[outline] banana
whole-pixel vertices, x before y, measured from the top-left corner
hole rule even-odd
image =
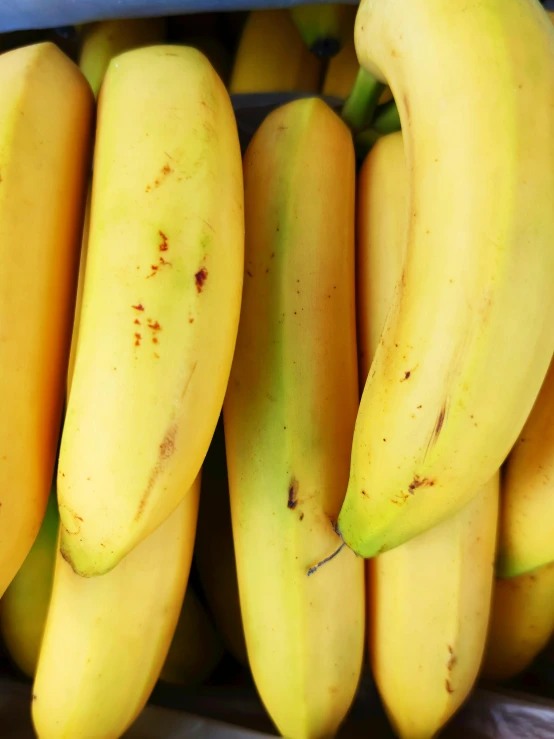
[[[106,20],[87,25],[83,30],[83,38],[79,61],[79,65],[83,73],[89,82],[95,96],[98,96],[103,79],[111,59],[122,52],[138,47],[162,42],[165,35],[165,20],[161,18],[130,18],[121,20]]]
[[[220,632],[227,647],[232,654],[242,665],[247,666],[248,662],[240,607],[229,498],[228,478],[225,457],[225,449],[223,424],[219,422],[203,465],[202,484],[195,549],[195,562],[203,593]]]
[[[493,571],[499,492],[498,472],[459,513],[401,546],[369,561],[369,636],[372,671],[388,715],[397,735],[403,739],[434,737],[468,697],[478,675],[485,646],[493,583]]]
[[[241,608],[250,667],[261,698],[280,733],[292,739],[331,737],[342,721],[354,697],[362,664],[364,636],[364,563],[348,549],[336,550],[340,542],[331,523],[339,509],[347,479],[350,448],[358,397],[357,380],[354,290],[354,152],[349,130],[322,100],[310,97],[279,107],[264,120],[247,149],[244,162],[245,186],[246,248],[244,293],[238,341],[224,407],[224,421],[232,519]],[[313,572],[317,562],[330,558]]]
[[[4,642],[11,657],[19,669],[28,677],[32,679],[35,673],[44,626],[50,600],[59,520],[55,488],[52,488],[41,527],[33,545],[23,564],[0,601],[0,628]]]
[[[289,10],[292,18],[297,27],[306,46],[315,55],[321,57],[332,57],[339,53],[351,34],[353,22],[356,14],[356,5],[325,3],[324,4],[308,5],[304,4],[292,6]]]
[[[410,212],[403,270],[361,402],[354,435],[348,491],[337,523],[345,542],[359,554],[368,558],[400,545],[459,511],[500,467],[526,421],[546,373],[554,349],[554,106],[554,30],[538,2],[485,0],[470,5],[464,0],[362,0],[356,21],[355,42],[360,64],[378,79],[389,82],[400,113],[408,163]],[[484,125],[475,126],[476,115]]]
[[[221,659],[223,652],[223,644],[206,610],[198,598],[191,584],[187,588],[176,629],[159,678],[173,684],[188,686],[197,685],[206,680],[211,674]]]
[[[78,246],[84,206],[93,106],[89,87],[76,66],[52,43],[43,43],[3,53],[0,59],[0,88],[3,92],[0,119],[0,404],[4,421],[0,428],[0,597],[24,562],[40,528],[52,482],[63,403],[78,259]]]
[[[491,601],[499,492],[498,472],[475,498],[458,514],[401,546],[368,562],[368,632],[373,675],[396,734],[404,739],[415,739],[435,736],[466,698],[475,682],[483,655]],[[408,216],[408,176],[401,133],[379,139],[364,163],[359,176],[358,199],[358,320],[360,348],[360,375],[364,381],[370,368],[403,265],[402,253]]]
[[[105,574],[176,509],[199,471],[220,414],[236,339],[242,290],[244,233],[242,169],[236,125],[228,94],[208,61],[200,52],[188,47],[153,46],[124,53],[111,63],[105,78],[99,110],[85,282],[75,370],[62,437],[58,474],[62,554],[80,576]]]
[[[554,411],[554,360],[551,365],[532,411],[504,467],[503,476],[502,502],[497,569],[499,577],[514,577],[531,571],[554,560],[554,546],[552,521],[554,516],[554,430],[552,426],[552,418]]]
[[[550,563],[532,572],[508,579],[497,579],[495,584],[492,613],[482,673],[485,678],[497,681],[508,680],[525,670],[537,655],[547,644],[554,630],[554,563]]]
[[[147,700],[161,671],[178,619],[187,583],[192,556],[198,506],[199,478],[176,509],[146,540],[139,545],[112,571],[102,577],[87,579],[75,574],[67,562],[57,553],[52,594],[33,688],[32,715],[35,730],[41,739],[70,739],[89,736],[94,726],[94,736],[108,739],[120,737],[139,714]]]
[[[251,93],[282,92],[289,91],[316,92],[319,88],[321,73],[321,61],[307,50],[287,11],[283,9],[256,10],[249,14],[244,27],[236,55],[229,85],[230,94]]]

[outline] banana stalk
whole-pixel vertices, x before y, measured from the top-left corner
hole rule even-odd
[[[296,5],[290,8],[290,14],[300,33],[308,49],[318,57],[329,58],[338,54],[351,35],[353,23],[357,7],[344,4],[323,3],[314,5],[304,4]]]

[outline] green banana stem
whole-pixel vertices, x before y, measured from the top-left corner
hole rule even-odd
[[[401,123],[397,106],[394,100],[392,100],[387,103],[378,107],[373,121],[372,128],[380,134],[384,135],[401,130]]]
[[[341,115],[343,119],[351,129],[355,133],[368,127],[375,111],[384,86],[364,68],[360,67],[356,80],[349,96],[343,106]]]
[[[368,128],[355,136],[354,141],[355,154],[358,162],[363,161],[373,146],[381,136],[379,133],[372,128]]]

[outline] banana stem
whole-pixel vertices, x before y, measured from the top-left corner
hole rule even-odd
[[[398,109],[394,100],[392,100],[387,103],[378,107],[373,121],[372,128],[380,134],[384,135],[401,130],[401,124]]]
[[[376,109],[384,85],[378,81],[366,70],[360,67],[356,80],[349,96],[343,106],[341,115],[343,119],[351,129],[355,133],[366,128],[369,124]]]
[[[375,128],[368,128],[355,136],[354,143],[356,158],[358,161],[362,161],[376,142],[382,135],[373,129]]]

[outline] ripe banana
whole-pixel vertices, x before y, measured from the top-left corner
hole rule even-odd
[[[220,413],[231,364],[239,318],[242,284],[244,236],[242,169],[236,125],[227,92],[206,58],[192,48],[155,46],[124,53],[111,63],[105,78],[99,110],[86,271],[78,349],[61,446],[58,477],[62,553],[77,573],[86,576],[105,574],[175,510],[199,471]]]
[[[224,408],[224,419],[233,530],[242,616],[250,666],[260,695],[279,732],[291,739],[331,737],[342,721],[354,697],[362,664],[364,633],[364,563],[346,548],[308,577],[308,570],[335,552],[340,543],[332,522],[340,507],[348,475],[348,463],[358,395],[357,380],[354,290],[354,154],[349,130],[322,100],[309,97],[278,108],[265,119],[249,146],[244,159],[246,236],[244,296],[236,351]]]
[[[357,7],[353,5],[324,3],[324,4],[307,5],[303,4],[291,7],[289,11],[293,20],[296,25],[305,44],[312,53],[320,57],[332,57],[338,53],[350,37]]]
[[[165,35],[165,20],[161,18],[134,18],[121,20],[110,20],[89,24],[83,30],[83,40],[78,64],[89,83],[96,98],[97,97],[106,71],[111,60],[115,56],[125,51],[138,47],[162,42]]]
[[[553,522],[554,518],[554,430],[552,422],[554,411],[554,362],[552,362],[532,411],[505,465],[503,475],[503,497],[501,515],[497,573],[501,577],[514,577],[531,571],[554,560]]]
[[[221,639],[212,622],[208,613],[198,598],[190,582],[185,595],[179,618],[163,668],[160,675],[160,679],[173,684],[188,686],[197,685],[201,683],[209,677],[219,662],[223,654],[223,645]]]
[[[532,572],[509,579],[497,579],[495,584],[492,613],[482,673],[484,677],[498,681],[510,679],[523,671],[547,644],[554,629],[554,563],[550,563]]]
[[[189,575],[197,516],[199,485],[198,478],[177,509],[144,541],[139,545],[112,571],[102,577],[87,579],[76,575],[58,551],[52,593],[33,690],[32,715],[36,732],[41,739],[65,739],[90,736],[91,726],[95,736],[107,739],[120,737],[142,710],[161,671],[178,619]]]
[[[400,112],[408,165],[410,212],[403,271],[364,392],[356,421],[348,489],[337,525],[346,543],[365,558],[390,550],[459,511],[499,468],[526,421],[546,373],[554,346],[554,114],[554,31],[538,2],[485,0],[469,4],[464,0],[362,0],[356,21],[355,42],[361,65],[380,80],[389,82]]]
[[[49,604],[52,584],[59,521],[55,488],[51,492],[40,530],[30,551],[21,567],[0,601],[0,628],[4,642],[13,661],[24,674],[32,679],[35,673],[43,631]]]
[[[500,477],[497,473],[475,498],[455,516],[397,548],[368,562],[368,630],[373,674],[396,734],[404,739],[435,736],[466,698],[477,676],[485,644],[492,592]],[[358,194],[358,320],[360,347],[360,374],[363,380],[367,376],[403,266],[402,254],[408,217],[408,176],[401,133],[381,138],[367,158],[360,172]]]
[[[249,14],[242,33],[231,76],[229,87],[231,94],[248,93],[282,92],[289,91],[316,92],[319,88],[321,72],[321,62],[307,50],[287,11],[283,9],[256,10]]]
[[[229,498],[228,478],[225,457],[225,449],[223,424],[219,422],[203,465],[202,483],[195,550],[195,562],[203,593],[219,630],[228,649],[239,662],[245,666],[248,662],[240,607]]]
[[[68,359],[72,315],[89,154],[93,102],[88,85],[76,66],[52,43],[43,43],[5,52],[0,58],[0,88],[3,94],[0,115],[0,405],[4,421],[0,426],[0,593],[1,597],[24,561],[40,528],[52,482],[65,388],[64,376]]]

